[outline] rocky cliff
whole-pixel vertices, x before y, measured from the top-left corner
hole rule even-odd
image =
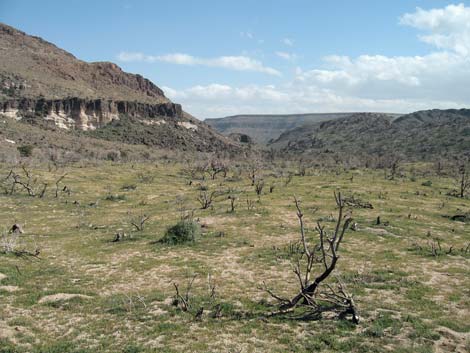
[[[27,115],[31,116],[31,114],[49,121],[53,121],[57,127],[66,129],[93,130],[104,126],[114,120],[118,120],[121,115],[148,120],[159,121],[158,119],[169,120],[179,120],[184,121],[182,109],[180,105],[169,102],[158,104],[153,104],[136,102],[107,100],[101,99],[89,100],[75,97],[55,100],[26,98],[8,99],[0,103],[0,113],[9,117],[20,120]]]

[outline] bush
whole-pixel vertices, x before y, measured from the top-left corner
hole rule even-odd
[[[107,201],[122,201],[126,200],[126,196],[121,194],[115,194],[117,195],[111,194],[110,194],[105,197],[106,202]]]
[[[422,186],[431,187],[432,185],[432,181],[428,180],[429,181],[426,181],[422,183]]]
[[[201,230],[200,225],[196,222],[188,220],[183,220],[174,225],[168,228],[164,236],[160,241],[160,242],[173,245],[178,244],[189,242],[195,242],[196,238],[200,236]]]
[[[109,151],[106,156],[106,159],[110,161],[119,161],[121,159],[121,155],[120,151]]]
[[[31,157],[33,152],[34,146],[30,145],[25,145],[17,147],[17,149],[22,157]]]

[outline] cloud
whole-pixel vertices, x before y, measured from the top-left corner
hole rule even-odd
[[[163,62],[181,65],[194,66],[202,66],[222,68],[240,71],[250,71],[263,73],[276,76],[282,76],[281,72],[271,67],[264,66],[262,62],[259,61],[246,56],[223,56],[212,58],[201,58],[181,53],[176,53],[157,56],[147,55],[137,52],[122,52],[117,55],[117,59],[124,62],[146,62],[148,63]]]
[[[282,51],[277,51],[275,54],[279,57],[285,60],[289,61],[293,61],[297,59],[297,55],[296,54]]]
[[[265,85],[255,84],[236,87],[232,85],[217,83],[180,89],[164,88],[168,96],[177,102],[182,103],[185,109],[199,118],[217,117],[243,113],[292,113],[358,111],[375,111],[404,113],[417,110],[437,108],[441,109],[470,107],[470,97],[468,93],[468,82],[470,82],[470,7],[461,4],[435,9],[425,10],[418,8],[414,12],[405,14],[399,18],[399,24],[416,29],[418,39],[428,44],[430,49],[427,54],[411,56],[397,55],[393,56],[377,55],[366,53],[355,57],[346,55],[330,55],[323,58],[321,64],[306,68],[297,67],[289,80],[277,85]],[[290,60],[292,54],[288,51],[280,51],[275,54],[283,59]],[[199,59],[190,56],[170,59],[174,61],[190,61]],[[144,56],[134,55],[132,59],[145,60]],[[207,60],[215,60],[212,65],[222,66],[216,58]]]
[[[285,45],[290,46],[294,46],[294,41],[292,39],[288,38],[283,38],[282,40],[281,38],[281,43],[283,43]]]
[[[254,37],[254,35],[250,32],[240,32],[240,36],[243,38],[253,39]]]
[[[458,104],[454,101],[435,101],[424,99],[410,99],[390,98],[378,99],[358,97],[353,95],[339,94],[331,90],[311,85],[302,86],[295,83],[290,83],[282,86],[266,85],[250,85],[239,87],[233,87],[229,85],[215,83],[204,86],[200,85],[181,90],[177,90],[167,87],[162,88],[170,99],[183,104],[184,109],[201,119],[219,117],[238,114],[284,114],[295,113],[368,111],[383,112],[397,112],[402,113],[429,108],[430,104],[436,108],[453,108]]]
[[[401,24],[413,27],[430,33],[426,35],[420,35],[419,39],[440,49],[451,50],[463,55],[468,55],[470,52],[470,9],[462,3],[457,5],[449,5],[444,8],[438,9],[424,10],[417,7],[416,12],[404,14],[400,19]]]

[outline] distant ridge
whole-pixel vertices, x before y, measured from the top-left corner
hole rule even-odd
[[[268,146],[287,154],[309,154],[313,155],[337,153],[347,156],[362,157],[366,158],[379,156],[394,155],[400,156],[404,159],[416,161],[430,161],[440,157],[450,158],[466,156],[470,158],[470,109],[457,109],[441,110],[436,109],[420,111],[396,117],[385,114],[373,113],[357,113],[350,116],[306,125],[286,131]]]
[[[272,140],[277,139],[283,132],[306,124],[351,116],[356,113],[350,112],[342,112],[338,113],[312,113],[290,114],[247,114],[230,116],[222,118],[210,119],[206,119],[205,122],[213,127],[218,131],[225,135],[229,135],[233,133],[245,134],[251,137],[257,143],[262,144],[266,144]],[[401,116],[398,114],[387,114],[394,117]]]

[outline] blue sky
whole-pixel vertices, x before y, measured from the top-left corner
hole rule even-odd
[[[206,0],[180,1],[48,1],[0,0],[0,21],[52,42],[86,61],[112,61],[118,63],[124,70],[141,74],[162,87],[170,98],[182,104],[187,111],[202,119],[241,113],[285,113],[351,111],[379,111],[406,112],[419,109],[470,106],[470,95],[466,93],[470,79],[470,1],[400,0],[270,1],[210,1]]]

